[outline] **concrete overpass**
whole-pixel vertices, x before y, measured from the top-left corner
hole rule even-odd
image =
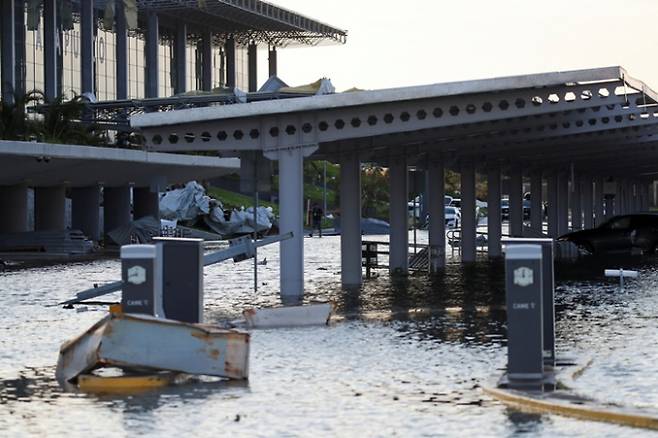
[[[66,189],[71,191],[73,228],[81,230],[94,241],[101,238],[99,210],[103,194],[105,232],[132,221],[131,203],[135,218],[151,215],[159,217],[159,205],[158,192],[164,190],[168,185],[213,178],[239,170],[238,159],[150,152],[134,150],[85,146],[6,141],[0,141],[0,233],[27,231],[28,220],[27,191],[30,187],[35,189],[35,230],[65,230],[65,207]]]
[[[487,176],[489,215],[489,256],[501,255],[501,177],[509,176],[510,228],[512,236],[523,235],[523,182],[530,184],[532,195],[531,228],[542,230],[542,193],[548,194],[548,234],[554,238],[572,229],[595,226],[607,216],[648,208],[649,187],[658,171],[658,95],[645,84],[630,77],[621,66],[381,90],[357,92],[286,100],[145,114],[133,117],[131,124],[142,131],[152,151],[214,150],[238,156],[241,152],[255,150],[279,161],[281,214],[280,227],[282,232],[292,231],[296,237],[281,244],[281,297],[298,299],[303,293],[302,195],[302,164],[304,157],[312,156],[341,163],[342,282],[345,286],[361,284],[360,185],[360,162],[376,162],[390,168],[391,225],[390,270],[403,273],[408,271],[407,195],[408,166],[422,167],[427,173],[430,222],[429,229],[431,268],[439,271],[445,263],[443,195],[445,167],[461,173],[462,207],[462,261],[473,262],[476,255],[475,184],[477,172]]]

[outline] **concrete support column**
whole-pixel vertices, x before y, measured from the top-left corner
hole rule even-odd
[[[13,104],[16,82],[16,47],[15,10],[15,0],[1,0],[1,9],[2,17],[0,17],[1,25],[0,33],[1,43],[0,50],[1,54],[0,65],[0,71],[2,83],[1,86],[1,96],[3,104]]]
[[[569,229],[569,178],[567,172],[560,172],[558,175],[558,223],[557,230],[558,236],[568,233]]]
[[[280,243],[280,292],[282,301],[286,304],[298,302],[302,300],[304,292],[304,257],[303,234],[303,155],[301,147],[279,152],[279,191],[280,213],[280,234],[292,232],[294,237]]]
[[[145,79],[145,97],[152,98],[158,97],[159,93],[159,17],[155,11],[147,10],[147,17],[146,39],[145,50],[145,58],[146,56],[145,67],[146,72]]]
[[[138,219],[149,216],[160,220],[159,197],[159,192],[151,190],[151,187],[133,187],[133,215],[134,219]]]
[[[103,189],[104,223],[104,235],[121,226],[127,225],[132,221],[131,210],[131,191],[129,186],[123,186],[119,187],[106,187]]]
[[[582,181],[580,176],[575,176],[571,183],[570,194],[571,216],[571,230],[575,231],[582,229],[583,222],[582,215],[582,204],[581,200],[582,192]]]
[[[603,191],[604,183],[604,179],[601,177],[595,177],[594,198],[594,212],[595,216],[594,225],[596,227],[602,224],[605,220],[605,201]]]
[[[44,92],[47,100],[52,101],[61,94],[59,75],[59,47],[58,4],[57,0],[44,0],[43,7],[43,17],[44,65]]]
[[[212,42],[213,34],[210,32],[203,32],[201,44],[202,52],[202,58],[203,62],[202,69],[202,89],[205,91],[211,91],[213,87],[213,47]]]
[[[531,228],[538,232],[543,232],[543,200],[542,175],[540,171],[534,171],[530,177],[530,191],[531,195],[530,216]]]
[[[502,256],[501,240],[502,232],[502,223],[501,200],[502,195],[501,186],[501,172],[498,166],[488,169],[487,178],[488,189],[487,200],[487,206],[488,216],[487,220],[488,234],[488,257],[498,257]]]
[[[513,237],[522,237],[523,227],[523,183],[521,167],[515,164],[510,170],[509,197],[509,217],[510,235]]]
[[[362,280],[361,253],[362,249],[361,224],[361,174],[360,161],[357,153],[347,153],[341,155],[340,170],[340,200],[341,222],[341,277],[342,285],[348,287],[361,286]]]
[[[594,194],[593,181],[591,176],[583,176],[582,181],[582,209],[584,217],[584,229],[589,229],[594,228]]]
[[[0,213],[0,229],[2,233],[24,232],[28,231],[28,221],[27,213],[28,209],[27,202],[27,187],[24,185],[17,185],[15,186],[0,186]]]
[[[14,21],[15,35],[15,69],[14,86],[15,94],[21,96],[26,93],[26,29],[25,2],[21,0],[15,2],[15,17]],[[4,24],[2,26],[4,29]]]
[[[623,214],[623,190],[622,181],[619,179],[615,179],[616,186],[615,187],[614,206],[612,210],[614,215],[618,215]]]
[[[258,89],[258,76],[257,72],[258,68],[257,59],[257,45],[254,43],[248,45],[248,92],[256,92]]]
[[[431,273],[436,273],[442,270],[445,266],[445,213],[444,198],[445,194],[444,177],[444,169],[443,162],[437,159],[429,159],[427,163],[426,194],[426,199],[428,210],[429,219],[428,230],[429,248],[430,254],[429,267]]]
[[[461,167],[461,207],[462,215],[461,238],[461,254],[462,262],[468,263],[475,261],[476,255],[476,228],[475,177],[475,170],[474,163],[464,163]]]
[[[236,46],[235,39],[231,36],[226,40],[225,45],[226,67],[226,85],[228,88],[232,88],[236,87],[236,63],[235,54]]]
[[[278,75],[277,74],[277,51],[276,46],[270,46],[268,56],[269,77]]]
[[[94,0],[88,0],[80,2],[80,42],[81,90],[82,93],[90,93],[95,94],[95,72],[94,49],[94,32],[96,24],[94,9]]]
[[[116,0],[115,5],[116,9],[115,18],[115,33],[116,43],[115,50],[116,62],[115,66],[116,72],[116,99],[128,99],[128,57],[127,34],[127,24],[126,20],[123,0]]]
[[[408,194],[408,180],[406,156],[399,156],[391,155],[389,171],[390,210],[390,242],[389,269],[392,275],[393,273],[406,274],[408,271],[408,256],[409,252],[408,243],[408,202],[407,198]]]
[[[547,179],[547,202],[548,224],[548,236],[554,238],[558,238],[558,209],[559,211],[558,202],[558,177],[557,173],[551,173]]]
[[[65,217],[66,193],[64,186],[56,186],[52,187],[38,187],[34,189],[35,199],[35,231],[58,231],[66,229]]]
[[[101,240],[100,223],[100,188],[97,186],[75,188],[71,189],[72,208],[72,229],[82,231],[90,240],[97,241]]]
[[[176,28],[176,33],[174,43],[174,65],[175,71],[174,94],[186,93],[187,89],[187,25],[183,22],[178,22]],[[204,58],[204,67],[207,61]]]

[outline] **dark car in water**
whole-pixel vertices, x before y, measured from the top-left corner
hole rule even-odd
[[[570,241],[580,248],[591,254],[601,254],[613,252],[629,252],[635,249],[639,249],[644,253],[655,253],[658,248],[658,214],[644,213],[640,214],[624,215],[614,217],[594,229],[578,231],[566,234],[557,239],[561,241]]]

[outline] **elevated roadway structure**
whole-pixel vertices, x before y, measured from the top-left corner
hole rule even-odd
[[[468,263],[476,260],[476,174],[486,175],[488,186],[488,255],[495,258],[501,254],[501,179],[509,176],[510,232],[514,237],[524,235],[523,204],[523,185],[530,184],[532,209],[529,224],[537,232],[542,231],[544,193],[548,215],[548,236],[556,237],[572,229],[589,228],[601,223],[609,215],[647,209],[650,185],[658,171],[658,96],[646,84],[633,78],[620,66],[388,89],[136,115],[131,122],[144,136],[151,151],[188,151],[211,150],[235,157],[246,151],[261,151],[267,158],[279,161],[281,232],[293,232],[295,237],[281,244],[281,294],[284,299],[298,299],[303,296],[302,167],[304,158],[326,159],[341,165],[341,275],[344,286],[361,285],[360,170],[362,161],[388,166],[390,179],[390,271],[405,274],[408,270],[408,168],[414,166],[426,169],[428,186],[430,265],[433,271],[441,270],[445,262],[445,228],[443,202],[445,168],[460,172],[462,197],[462,261]]]
[[[93,240],[101,240],[100,219],[100,205],[104,205],[104,227],[106,232],[144,216],[159,217],[159,193],[165,190],[168,185],[185,183],[191,180],[202,180],[215,178],[239,170],[239,159],[149,152],[138,150],[25,142],[0,141],[0,233],[7,233],[28,231],[28,201],[27,191],[31,186],[35,191],[35,229],[42,231],[57,231],[65,229],[65,200],[68,191],[72,201],[72,228],[80,230]]]

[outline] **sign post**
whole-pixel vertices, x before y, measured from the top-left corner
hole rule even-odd
[[[554,243],[553,239],[547,238],[503,238],[502,243],[508,248],[513,245],[525,244],[540,245],[542,252],[542,283],[543,287],[542,291],[543,343],[544,352],[543,350],[544,365],[553,368],[556,362],[555,333],[555,315],[554,292]]]
[[[507,246],[505,255],[506,297],[508,328],[508,357],[507,376],[509,388],[542,388],[544,375],[543,348],[542,285],[542,250],[540,245],[518,244]]]

